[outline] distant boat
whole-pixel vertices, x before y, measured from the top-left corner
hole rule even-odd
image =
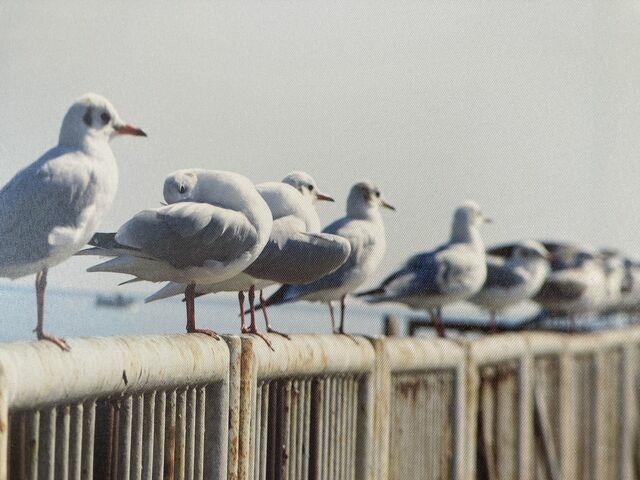
[[[97,294],[95,304],[98,307],[121,308],[126,308],[130,307],[136,303],[135,298],[130,296],[126,296],[120,293],[112,295],[101,294]]]

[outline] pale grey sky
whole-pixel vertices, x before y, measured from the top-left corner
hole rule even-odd
[[[379,278],[414,251],[429,249],[447,239],[452,208],[469,197],[478,200],[496,221],[484,231],[487,244],[528,237],[567,239],[615,247],[640,257],[638,177],[640,172],[640,6],[631,1],[391,2],[357,1],[94,2],[22,2],[5,0],[0,8],[0,183],[55,144],[61,119],[71,101],[89,90],[108,96],[124,118],[147,130],[148,139],[119,139],[112,144],[122,173],[118,196],[101,229],[112,230],[142,208],[159,206],[163,178],[174,169],[189,167],[236,170],[257,181],[279,179],[292,169],[306,169],[338,202],[334,205],[318,205],[325,223],[342,214],[349,185],[366,176],[377,182],[399,211],[385,215],[389,250]],[[92,260],[75,258],[52,271],[51,286],[87,287],[114,286],[120,276],[83,273]]]

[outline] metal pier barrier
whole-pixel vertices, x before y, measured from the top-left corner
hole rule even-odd
[[[340,335],[295,335],[289,340],[271,334],[274,352],[257,336],[226,336],[223,342],[199,335],[74,339],[69,354],[44,341],[0,345],[0,479],[119,479],[304,480],[632,480],[640,478],[640,326],[613,331],[576,334],[531,332],[503,334],[457,341],[423,337],[354,338]]]
[[[232,409],[232,427],[231,438],[237,439],[237,453],[231,456],[230,469],[237,471],[237,478],[243,480],[283,479],[288,480],[306,479],[315,480],[373,479],[371,442],[373,431],[373,403],[372,384],[375,365],[374,351],[370,342],[363,338],[340,336],[296,335],[290,341],[271,334],[275,351],[271,351],[261,338],[243,336],[239,344],[232,345],[232,358],[238,359],[231,372],[239,370],[239,396],[231,401],[238,404],[237,413]],[[236,417],[239,434],[233,432]]]
[[[226,477],[229,385],[229,350],[224,341],[216,341],[197,335],[159,336],[73,339],[68,353],[47,342],[6,344],[0,347],[1,384],[0,413],[0,478],[25,479],[188,479],[221,478]]]

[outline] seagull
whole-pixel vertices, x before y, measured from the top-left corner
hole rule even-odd
[[[468,201],[455,210],[449,243],[429,252],[418,254],[410,258],[404,266],[384,280],[378,288],[356,295],[366,297],[370,303],[387,302],[401,302],[412,308],[428,310],[439,337],[445,337],[445,332],[441,317],[441,309],[444,305],[470,298],[480,290],[486,280],[487,268],[485,251],[478,226],[491,220],[485,216],[476,202]]]
[[[577,315],[598,312],[603,306],[607,297],[607,280],[600,255],[589,250],[565,244],[545,244],[546,248],[551,251],[553,258],[552,265],[552,271],[548,276],[539,292],[532,298],[551,314],[564,314],[569,317],[571,324],[571,329],[575,331],[575,321]]]
[[[332,223],[324,229],[323,233],[335,235],[345,238],[350,244],[351,250],[347,259],[337,270],[313,282],[305,284],[285,284],[263,303],[268,306],[301,300],[328,303],[333,333],[344,334],[345,300],[346,296],[354,291],[372,275],[379,265],[384,255],[386,248],[385,231],[380,208],[396,209],[384,200],[378,187],[370,181],[365,180],[354,185],[351,189],[347,201],[346,216]],[[340,325],[336,329],[333,301],[340,301],[341,310]]]
[[[603,305],[600,310],[601,313],[613,313],[618,312],[622,305],[624,284],[626,279],[626,271],[624,261],[617,251],[609,249],[604,249],[599,251],[602,256],[602,264],[606,279],[606,297]]]
[[[624,259],[624,275],[621,287],[621,296],[619,308],[619,311],[627,314],[630,321],[640,310],[640,263],[637,262],[630,259]]]
[[[260,290],[260,301],[265,319],[267,332],[287,336],[273,329],[269,322],[262,290],[277,283],[309,283],[337,269],[348,258],[351,248],[350,243],[345,239],[336,235],[318,233],[320,222],[314,205],[318,200],[335,201],[319,190],[314,179],[305,172],[292,172],[280,182],[269,182],[256,185],[257,189],[270,207],[274,220],[269,241],[258,258],[241,273],[225,281],[212,284],[199,284],[196,288],[196,296],[222,292],[239,292],[239,298],[242,326],[242,332],[258,334],[270,345],[269,340],[258,333],[255,324],[255,310],[251,309],[251,325],[246,328],[244,316],[244,291],[248,291],[250,306],[254,303],[255,288]],[[183,284],[171,282],[144,301],[149,302],[183,293],[187,286]]]
[[[105,213],[111,205],[117,189],[118,179],[117,163],[109,144],[110,140],[119,135],[147,136],[143,131],[122,121],[112,104],[102,96],[90,93],[82,96],[73,103],[63,118],[58,145],[46,152],[37,160],[16,174],[0,191],[0,276],[14,279],[36,273],[35,283],[37,302],[37,325],[35,331],[38,339],[52,342],[64,350],[70,350],[68,343],[63,339],[44,332],[44,301],[48,270],[67,259],[83,247],[95,232]]]
[[[204,333],[218,339],[216,332],[196,328],[194,299],[197,285],[221,282],[236,276],[245,269],[259,256],[269,239],[273,223],[270,209],[251,181],[242,175],[232,172],[185,169],[169,174],[164,183],[165,206],[140,212],[119,228],[117,233],[96,234],[90,243],[95,247],[80,253],[113,256],[112,259],[92,267],[87,271],[123,273],[135,276],[133,281],[142,280],[154,282],[169,281],[186,284],[185,295],[188,333]]]
[[[496,317],[497,313],[507,308],[518,304],[533,297],[541,288],[550,270],[550,254],[541,243],[531,240],[516,243],[509,257],[494,255],[489,251],[487,255],[487,277],[481,290],[468,300],[473,303],[488,310],[490,314],[490,332],[497,332]]]

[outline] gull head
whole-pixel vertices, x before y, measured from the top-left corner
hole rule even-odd
[[[527,240],[517,244],[513,253],[513,257],[520,260],[533,261],[543,260],[548,261],[551,259],[551,253],[539,242],[531,240]]]
[[[478,203],[474,201],[467,201],[455,210],[454,217],[454,224],[472,226],[478,226],[485,223],[491,223],[492,220],[483,213]]]
[[[396,209],[384,199],[380,190],[377,186],[370,181],[365,180],[355,184],[351,189],[347,201],[347,214],[352,217],[357,217],[366,216],[373,211],[377,211],[382,208],[386,208],[392,210]]]
[[[296,188],[306,200],[307,198],[312,204],[319,200],[334,202],[333,198],[321,192],[317,185],[317,184],[313,177],[307,173],[302,171],[293,171],[283,178],[282,182]]]
[[[66,113],[60,130],[59,143],[63,145],[80,146],[89,141],[102,141],[107,142],[116,136],[123,135],[146,136],[144,131],[123,121],[111,103],[105,98],[96,94],[89,93],[82,96],[73,103]]]
[[[166,177],[163,189],[164,200],[169,204],[185,201],[189,201],[193,200],[198,178],[197,173],[187,170],[179,170]]]

